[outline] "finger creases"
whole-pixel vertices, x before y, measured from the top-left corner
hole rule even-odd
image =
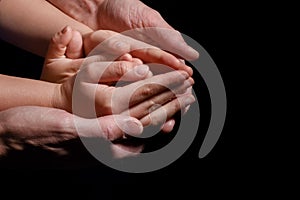
[[[186,72],[182,71],[174,71],[168,73],[155,76],[145,80],[139,81],[133,83],[117,89],[114,93],[112,99],[113,108],[116,108],[116,110],[121,111],[127,110],[132,107],[151,98],[159,95],[167,90],[171,90],[171,91],[183,83],[189,76]],[[169,93],[162,96],[162,102],[166,101],[166,98],[172,98],[172,94]],[[151,106],[151,102],[149,102]]]
[[[145,116],[164,105],[165,104],[173,100],[178,97],[178,96],[183,94],[186,93],[187,89],[194,83],[193,79],[189,78],[190,79],[185,80],[183,84],[171,90],[167,89],[164,93],[163,91],[162,93],[152,97],[147,100],[140,103],[132,107],[128,110],[123,112],[123,114],[126,114],[136,118],[140,119]]]
[[[178,112],[183,110],[186,106],[192,104],[195,100],[194,96],[192,95],[184,95],[186,96],[181,96],[177,98],[155,110],[140,120],[143,125],[144,126],[155,125],[159,125],[163,123],[164,123]]]

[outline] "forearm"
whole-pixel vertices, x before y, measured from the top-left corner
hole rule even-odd
[[[6,132],[3,119],[2,120],[2,116],[3,114],[1,113],[4,113],[0,111],[0,139],[2,135]],[[1,138],[0,140],[0,157],[1,155]]]
[[[59,91],[59,84],[57,84],[41,81],[10,76],[2,75],[0,73],[0,83],[1,87],[0,100],[0,111],[13,107],[20,106],[26,106],[30,105],[48,107],[57,107],[59,101],[58,97]]]
[[[61,30],[67,25],[73,27],[73,29],[77,30],[83,34],[93,31],[89,27],[73,19],[62,12],[46,1],[42,0],[0,0],[0,29],[1,33],[0,37],[5,40],[15,45],[39,55],[44,56],[47,50],[48,44],[50,40],[53,35]]]
[[[99,29],[98,28],[97,19],[98,10],[99,6],[106,0],[69,0],[65,1],[59,0],[46,0],[49,2],[71,17],[95,30]]]

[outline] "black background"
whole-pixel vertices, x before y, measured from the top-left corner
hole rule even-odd
[[[163,194],[167,196],[178,192],[186,195],[199,194],[219,195],[219,188],[223,195],[228,194],[236,196],[241,192],[251,195],[256,191],[264,190],[263,184],[270,179],[268,170],[257,158],[257,145],[252,143],[255,133],[252,128],[259,122],[247,120],[252,106],[245,102],[245,87],[241,81],[249,68],[243,65],[241,58],[244,51],[240,48],[248,44],[241,35],[245,21],[238,19],[241,15],[229,4],[224,5],[213,1],[206,2],[189,0],[181,1],[158,1],[144,0],[146,4],[159,11],[170,25],[199,42],[212,57],[219,69],[223,78],[227,94],[228,108],[225,126],[220,138],[214,149],[203,159],[198,159],[198,153],[202,142],[203,136],[200,131],[192,145],[181,158],[165,168],[154,172],[142,174],[130,174],[116,171],[103,166],[87,153],[83,147],[74,150],[74,156],[59,158],[47,152],[41,152],[34,148],[30,148],[25,152],[11,152],[10,157],[0,160],[1,170],[1,178],[7,182],[15,181],[19,184],[25,184],[29,179],[37,183],[53,182],[57,185],[68,185],[72,183],[93,183],[97,186],[88,188],[87,195],[96,194],[99,198],[104,190],[108,197],[122,195],[135,196],[138,189],[144,192],[143,197],[147,196],[156,197]],[[1,68],[1,73],[38,79],[43,61],[44,60],[1,41]],[[202,102],[201,112],[204,111],[204,116],[209,117],[209,109],[204,107],[209,104],[206,98],[207,92],[205,85],[199,74],[194,74],[197,95],[201,94]],[[200,130],[206,131],[208,121],[204,117]],[[263,172],[264,176],[257,175]],[[60,187],[52,186],[59,190]]]

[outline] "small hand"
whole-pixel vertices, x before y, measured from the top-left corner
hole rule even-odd
[[[88,60],[82,58],[83,54],[89,54],[88,62],[113,61],[126,61],[126,64],[136,66],[145,63],[158,63],[166,65],[176,70],[178,69],[187,71],[191,76],[193,72],[191,68],[187,66],[172,55],[155,47],[114,32],[106,30],[97,31],[86,35],[82,37],[79,32],[73,30],[67,26],[60,32],[55,35],[51,40],[41,76],[41,80],[59,83],[63,82],[75,74],[80,68],[83,62]]]

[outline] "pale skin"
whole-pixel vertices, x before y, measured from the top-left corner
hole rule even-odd
[[[162,64],[167,66],[176,70],[184,70],[191,76],[193,72],[191,68],[181,62],[171,54],[147,44],[108,30],[100,30],[81,36],[78,31],[74,30],[69,26],[67,26],[61,31],[55,34],[50,44],[50,48],[55,49],[55,52],[48,52],[45,61],[41,78],[43,80],[51,82],[62,82],[64,79],[74,75],[81,66],[84,59],[81,59],[84,53],[93,51],[92,54],[93,58],[88,58],[84,61],[87,62],[115,61],[127,61],[132,63],[118,62],[115,65],[122,63],[123,65],[135,63],[135,64],[152,63]]]
[[[27,142],[43,146],[48,142],[57,142],[74,138],[78,136],[73,124],[69,128],[72,115],[67,112],[53,108],[45,108],[48,107],[55,107],[59,105],[68,110],[65,106],[69,103],[67,98],[65,103],[59,104],[52,104],[56,102],[50,94],[52,93],[57,95],[55,91],[67,91],[72,85],[73,80],[65,82],[71,85],[49,83],[45,82],[1,75],[0,80],[2,87],[8,89],[1,93],[2,104],[1,109],[12,108],[0,112],[1,123],[0,127],[1,135],[6,139],[8,134],[9,141],[17,145],[10,145],[10,147],[18,147],[17,143]],[[138,95],[133,100],[135,104],[140,102],[139,106],[132,107],[132,111],[129,111],[134,118],[128,116],[125,108],[120,107],[118,111],[126,114],[120,115],[124,120],[124,127],[128,122],[131,128],[137,127],[139,135],[142,131],[143,125],[156,124],[160,123],[160,113],[157,109],[149,118],[149,110],[154,102],[165,101],[170,97],[174,97],[174,94],[166,92],[161,92],[161,88],[150,85],[143,85],[144,83],[139,81],[125,87],[135,88],[142,86],[138,91]],[[94,137],[98,134],[113,141],[120,138],[123,139],[124,133],[120,131],[119,124],[114,123],[112,115],[107,115],[95,119],[101,121],[100,125],[104,131],[101,133],[90,128],[88,132],[85,132],[85,137]],[[183,96],[164,105],[161,109],[167,110],[167,117],[171,117],[176,112],[194,101],[193,96]],[[107,92],[105,99],[108,99],[113,92],[120,96],[120,100],[128,99],[127,94],[128,88],[124,89],[116,89],[103,85],[106,90],[100,89],[96,93]],[[126,145],[123,147],[127,149],[125,154],[121,144],[113,144],[112,148],[116,147],[115,156],[122,155],[131,155],[130,152],[140,152],[143,146],[135,146],[131,148]],[[157,81],[165,85],[167,80],[168,84],[177,82],[181,77],[188,77],[187,74],[184,76],[172,74],[161,75],[163,78],[153,77],[152,81]],[[111,106],[104,105],[102,114],[107,114],[111,113]],[[88,122],[94,120],[80,118],[79,120],[84,127]],[[193,83],[188,79],[182,80],[186,88]],[[94,83],[86,83],[87,88],[91,88],[98,87]],[[160,94],[156,96],[147,92],[157,90]],[[100,102],[98,108],[101,108],[102,96],[95,100]],[[153,101],[144,101],[144,98],[152,97]],[[131,131],[137,133],[130,129],[127,133],[131,135]],[[24,128],[27,124],[31,125],[27,128]],[[86,93],[86,87],[82,92]],[[25,107],[32,105],[36,107]],[[24,107],[14,107],[16,106],[26,106]],[[49,111],[48,116],[45,111]],[[141,118],[138,122],[136,118]],[[152,123],[151,119],[156,119]],[[35,106],[43,106],[43,108]],[[135,123],[135,127],[131,125]],[[89,69],[94,71],[94,68]],[[144,112],[139,111],[144,109]],[[65,99],[63,97],[58,99]]]
[[[18,46],[40,55],[44,56],[48,45],[48,41],[51,36],[67,24],[71,25],[82,34],[87,35],[92,31],[90,28],[82,24],[63,14],[56,9],[45,1],[32,0],[30,3],[24,1],[18,0],[11,1],[7,0],[2,0],[0,3],[0,28],[2,32],[1,37],[6,40]],[[51,95],[53,91],[57,91],[58,85],[64,85],[62,84],[55,84],[45,83],[41,84],[32,80],[15,78],[0,75],[2,82],[8,84],[6,88],[11,84],[15,85],[16,82],[18,82],[19,89],[13,88],[9,91],[5,91],[3,100],[4,104],[0,106],[11,109],[4,111],[1,112],[2,117],[4,114],[4,119],[14,115],[14,108],[16,113],[18,113],[18,109],[22,109],[25,114],[27,109],[32,118],[38,119],[43,110],[41,107],[34,107],[34,111],[31,111],[32,107],[28,107],[25,105],[49,106],[53,106],[55,101],[49,101]],[[84,54],[75,54],[79,52],[76,51],[67,53],[65,55],[76,57]],[[48,128],[47,123],[51,123],[56,122],[58,125],[60,121],[51,119],[49,117],[49,121],[45,122],[44,126]],[[2,132],[7,132],[7,127],[13,124],[1,125]],[[65,107],[67,105],[63,101],[59,100],[60,103],[55,104],[58,108],[61,102]],[[24,106],[26,107],[11,108],[11,106]],[[146,54],[140,53],[139,55],[145,55],[149,56],[149,50]],[[52,112],[60,112],[60,110],[49,108],[55,110]],[[14,96],[13,92],[17,92],[18,96]],[[41,92],[35,94],[31,91],[36,91]],[[36,134],[38,130],[43,130],[36,127]],[[28,125],[28,121],[22,125]],[[148,105],[143,105],[144,108],[149,106]],[[12,97],[12,101],[8,98],[8,97]],[[25,93],[21,93],[20,91],[25,91]],[[116,94],[122,94],[120,91]],[[45,90],[48,94],[44,94]],[[23,94],[20,98],[19,94]],[[51,128],[47,131],[51,132]],[[136,87],[141,85],[136,84]],[[36,23],[32,23],[33,20]],[[45,24],[49,24],[46,27]],[[187,81],[191,83],[193,81]],[[21,122],[23,120],[17,120]],[[147,91],[151,89],[146,89]]]
[[[65,13],[75,19],[83,23],[94,30],[109,29],[118,32],[135,29],[140,29],[138,34],[133,34],[135,38],[143,41],[150,42],[150,44],[158,44],[161,48],[169,51],[187,60],[191,60],[198,59],[199,53],[187,45],[181,35],[168,24],[157,11],[149,7],[139,0],[70,0],[66,1],[56,0],[47,0]],[[147,27],[155,27],[160,29],[152,29],[148,30]]]
[[[31,0],[27,1],[19,0],[0,0],[0,27],[1,33],[0,38],[13,44],[19,47],[34,53],[41,56],[45,56],[48,48],[49,42],[53,35],[63,29],[67,25],[71,26],[82,34],[88,33],[93,31],[89,27],[77,21],[63,13],[59,10],[46,1],[40,0]]]
[[[158,12],[144,4],[144,3],[138,0],[74,0],[65,1],[55,0],[47,0],[65,13],[75,19],[81,22],[94,30],[100,30],[107,29],[122,33],[124,31],[132,37],[171,52],[178,57],[188,60],[193,60],[199,57],[199,53],[187,45],[179,32],[173,29],[162,17]],[[183,69],[173,64],[175,61],[167,60],[171,62],[161,63],[176,69]],[[134,56],[146,58],[139,51]],[[175,121],[174,120],[170,120],[168,124],[174,127]],[[168,130],[173,130],[169,126]],[[134,30],[129,32],[126,30]],[[166,61],[165,57],[163,60]],[[156,61],[152,59],[151,61]]]
[[[25,144],[34,145],[61,155],[64,155],[70,153],[65,150],[63,146],[57,146],[58,143],[81,137],[92,137],[103,138],[104,140],[111,141],[118,139],[126,140],[124,130],[130,135],[137,136],[141,134],[143,130],[142,124],[136,119],[132,117],[119,115],[113,115],[101,117],[93,119],[87,119],[78,117],[60,109],[34,106],[21,106],[19,107],[14,107],[0,112],[0,157],[5,155],[9,150],[23,150]],[[144,145],[138,145],[132,146],[128,145],[116,144],[111,143],[110,147],[114,157],[119,158],[128,156],[132,156],[142,151]],[[78,133],[76,128],[80,129],[82,133]],[[51,146],[55,143],[55,147]]]
[[[70,58],[77,58],[84,55],[88,55],[93,48],[101,42],[115,34],[113,31],[107,31],[103,28],[99,31],[94,33],[92,28],[65,14],[45,0],[30,0],[30,2],[22,0],[0,0],[0,21],[1,39],[9,42],[19,47],[34,53],[38,55],[45,56],[51,39],[53,35],[61,31],[67,24],[84,36],[84,47],[80,53],[78,48],[76,38],[69,44],[74,47],[71,52],[67,52],[66,56]],[[144,61],[156,61],[159,55],[159,63],[164,64],[176,70],[179,69],[186,70],[191,75],[193,70],[181,63],[174,57],[169,56],[166,52],[157,54],[157,49],[154,51],[135,51],[133,56]],[[131,40],[129,44],[125,44],[125,47],[120,52],[118,47],[109,48],[109,52],[117,51],[121,55],[127,53],[131,53],[132,42],[137,43],[137,40]],[[70,1],[60,1],[63,2],[72,2]],[[111,30],[115,29],[107,27]]]
[[[87,66],[80,74],[76,74],[61,84],[52,83],[41,81],[15,77],[0,75],[0,83],[3,89],[0,94],[1,101],[0,110],[3,110],[17,106],[26,106],[30,105],[47,107],[58,108],[72,112],[72,96],[75,79],[78,78],[76,84],[76,92],[82,95],[82,99],[89,100],[93,98],[93,92],[96,92],[96,98],[95,100],[97,116],[112,114],[114,105],[125,105],[125,107],[114,108],[116,112],[124,112],[128,106],[137,106],[137,104],[143,104],[142,108],[146,108],[145,112],[139,109],[137,113],[144,113],[138,117],[143,117],[154,104],[163,104],[176,97],[173,93],[166,91],[165,87],[175,87],[174,94],[183,94],[194,82],[185,71],[175,71],[168,73],[154,76],[148,79],[138,81],[122,87],[113,87],[102,83],[116,81],[121,77],[112,76],[110,68],[114,65],[109,65],[108,69],[103,72],[103,68],[97,66],[98,62]],[[129,69],[128,73],[125,77],[145,78],[139,74],[136,74],[136,70]],[[191,102],[183,105],[187,106],[194,101],[192,95],[188,94],[175,99],[175,105],[178,99],[182,100],[191,98]],[[144,101],[151,98],[159,99],[157,102],[149,101],[145,107]],[[103,81],[98,79],[97,74],[102,73]],[[129,96],[128,91],[136,91],[133,96]],[[148,69],[143,64],[141,67],[145,67],[146,73]],[[171,113],[175,114],[172,108]],[[117,99],[112,100],[113,96]],[[147,76],[148,72],[143,75]],[[125,104],[129,101],[129,105]],[[180,110],[176,107],[176,111]],[[145,124],[149,124],[147,121]],[[156,97],[161,96],[161,98]]]
[[[69,102],[75,75],[63,84],[58,84],[1,75],[0,78],[1,85],[6,88],[1,95],[2,100],[1,109],[11,108],[10,109],[0,112],[1,123],[0,128],[2,147],[0,150],[4,153],[8,148],[21,149],[23,144],[27,143],[63,153],[63,149],[52,149],[46,144],[54,143],[78,137],[73,121],[72,115],[67,112],[58,109],[37,107],[37,106],[58,107],[68,110],[69,106],[65,107]],[[193,81],[186,72],[182,71],[181,73],[160,75],[162,78],[156,77],[148,79],[143,82],[139,81],[124,87],[126,89],[109,87],[106,85],[99,85],[100,89],[96,92],[102,98],[98,98],[99,104],[98,108],[104,110],[104,115],[112,113],[112,107],[107,105],[107,100],[115,92],[119,99],[123,101],[127,98],[128,90],[133,90],[138,88],[136,97],[132,99],[135,105],[130,112],[132,116],[142,119],[140,121],[128,116],[125,108],[118,108],[123,115],[118,116],[124,127],[128,127],[128,122],[133,130],[126,129],[128,134],[140,134],[142,131],[142,125],[156,124],[160,123],[160,114],[159,109],[154,112],[150,119],[148,110],[153,104],[153,102],[162,104],[174,96],[173,92],[162,92],[163,88],[152,85],[145,85],[146,83],[153,82],[163,85],[174,84],[183,82],[177,90],[178,93],[184,93],[185,89],[192,85]],[[84,131],[84,137],[102,137],[111,141],[124,137],[122,126],[121,128],[114,123],[113,119],[111,115],[93,119],[99,121],[102,132],[96,131],[94,133],[90,126],[86,125],[93,123],[91,119],[85,119],[76,117],[79,122],[80,126],[89,127],[89,130]],[[123,145],[121,142],[117,144],[110,144],[115,157],[121,157],[139,153],[142,149],[142,145],[134,146]],[[194,101],[192,96],[187,103],[188,96],[186,95],[164,105],[163,109],[168,110],[167,117],[171,117],[176,112]],[[98,84],[98,80],[94,83],[89,82],[94,78],[89,76],[93,75],[103,68],[92,65],[87,67],[87,73],[82,73],[88,82],[83,81],[78,83],[85,84],[85,89],[79,91],[86,92],[86,88],[94,88]],[[146,73],[142,76],[134,70],[137,66],[132,65],[132,68],[126,68],[124,72],[128,72],[127,77],[128,80],[133,80],[143,79],[148,76],[149,69],[146,66]],[[114,65],[110,65],[107,70],[103,73],[103,81],[115,81],[119,79],[110,71],[115,69]],[[56,51],[61,47],[61,43],[53,43],[49,49],[49,56],[59,55],[63,56],[64,51]],[[30,124],[29,129],[24,129],[24,124]],[[151,97],[153,101],[143,101]],[[66,93],[60,97],[61,92]],[[123,104],[121,101],[116,104]],[[157,120],[152,122],[151,119]],[[136,105],[140,102],[140,106]],[[42,122],[43,126],[39,126]],[[13,108],[15,106],[21,106]]]
[[[45,56],[50,41],[53,35],[62,30],[67,24],[75,30],[79,32],[84,38],[84,48],[78,48],[82,45],[78,44],[77,37],[71,40],[69,45],[71,50],[67,52],[65,56],[69,58],[78,58],[89,54],[92,49],[101,42],[115,34],[113,31],[109,31],[101,30],[93,33],[93,30],[89,27],[75,20],[62,12],[46,1],[40,0],[30,0],[30,2],[21,0],[0,0],[0,24],[1,38],[17,46],[42,56]],[[132,43],[137,43],[137,40],[130,40],[130,44],[126,43],[126,37],[123,37],[123,41],[115,42],[115,46],[108,47],[109,53],[117,51],[121,55],[129,55],[128,53],[132,54],[132,56],[141,60],[144,62],[157,62],[168,66],[176,70],[178,69],[187,71],[192,76],[192,70],[173,56],[163,51],[154,48],[138,51],[131,52],[133,45]],[[121,42],[125,43],[125,47],[121,48],[117,47]],[[109,61],[114,61],[110,59]]]
[[[71,50],[66,52],[65,56],[69,58],[77,58],[87,54],[100,42],[115,34],[111,31],[107,31],[103,30],[93,33],[91,28],[73,19],[56,8],[46,1],[38,0],[30,0],[30,2],[21,0],[2,0],[0,3],[0,28],[2,33],[1,38],[27,50],[42,56],[44,56],[50,39],[52,35],[60,31],[65,25],[71,25],[73,29],[79,31],[84,37],[84,49],[80,49],[76,37],[70,41],[69,46]],[[191,75],[193,71],[189,67],[178,61],[178,59],[165,52],[151,49],[131,52],[138,59],[148,62],[156,62],[167,65],[175,69],[179,69],[187,71]],[[132,56],[128,53],[131,49],[132,42],[131,44],[126,44],[124,48],[117,52],[130,59]],[[175,121],[174,120],[170,120],[163,129],[170,131],[174,125]],[[69,68],[65,66],[61,69],[67,70],[61,73],[65,74],[71,71],[74,72],[74,67]],[[111,45],[109,53],[113,52],[120,49]]]
[[[137,81],[143,79],[148,78],[152,75],[147,66],[141,65],[143,63],[140,59],[134,58],[130,54],[138,55],[147,61],[157,63],[167,63],[185,71],[192,75],[192,69],[180,62],[172,55],[161,50],[121,35],[111,31],[98,31],[85,35],[82,42],[79,33],[71,29],[71,27],[65,27],[62,31],[56,34],[52,39],[50,45],[50,50],[47,55],[42,74],[40,79],[52,82],[62,83],[66,80],[75,75],[77,71],[82,65],[83,59],[74,59],[66,58],[66,54],[72,52],[72,55],[80,55],[82,51],[80,45],[85,44],[84,48],[93,49],[95,45],[103,42],[102,46],[96,48],[97,52],[101,50],[101,54],[86,58],[84,63],[94,63],[84,69],[87,70],[93,68],[97,69],[98,74],[102,73],[109,63],[104,61],[110,61],[112,57],[117,58],[118,56],[118,61],[113,62],[110,64],[108,72],[111,78],[107,78],[107,76],[103,76],[99,83],[102,83],[101,89],[106,92],[100,92],[99,96],[113,96],[111,92],[107,92],[107,88],[111,89],[114,87],[107,87],[112,82],[116,82],[122,77],[123,81]],[[107,114],[112,114],[112,107],[111,103],[103,102],[103,98],[98,113]],[[175,121],[169,118],[162,128],[163,132],[170,132],[173,128]],[[150,98],[147,109],[152,105],[157,104],[162,104],[167,99],[174,98],[169,95],[165,95],[164,99],[154,103]],[[133,68],[141,73],[146,73],[142,75],[137,73],[135,75],[129,73],[124,76],[126,72],[132,70]],[[194,81],[189,77],[189,83],[185,83],[181,88],[185,90],[188,85]],[[130,52],[132,54],[125,53],[136,47],[147,47],[145,48]],[[139,110],[141,114],[134,116],[140,119],[144,111],[135,109],[136,114]],[[124,49],[116,48],[121,41],[122,41]],[[127,91],[123,87],[124,93],[128,93],[131,89]],[[121,110],[114,109],[118,114]],[[124,102],[125,102],[129,99],[123,98]],[[98,80],[93,80],[95,84]],[[186,97],[183,94],[181,98]],[[86,94],[82,94],[83,96],[87,96]],[[146,101],[143,105],[147,105]],[[105,108],[101,105],[106,105]],[[73,46],[77,48],[74,50]],[[94,77],[96,71],[94,70]],[[119,102],[115,102],[117,105]],[[110,97],[106,99],[111,99]]]

